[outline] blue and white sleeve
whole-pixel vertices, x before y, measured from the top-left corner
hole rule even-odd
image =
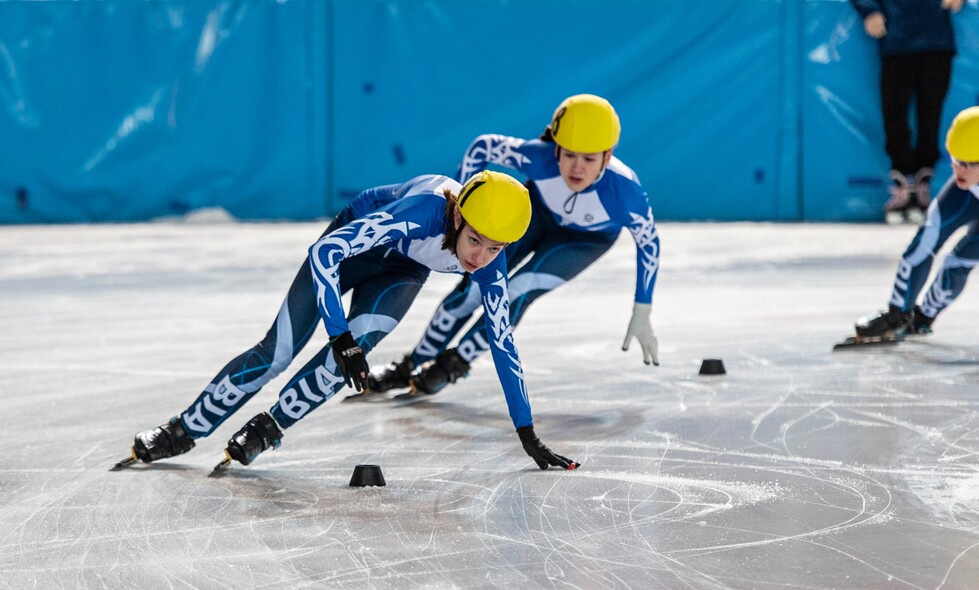
[[[308,250],[311,265],[317,305],[327,331],[332,338],[349,330],[341,298],[339,270],[341,261],[379,246],[417,235],[424,224],[424,218],[412,219],[410,207],[404,214],[399,214],[403,201],[355,220],[323,237]]]
[[[493,279],[479,281],[486,326],[486,333],[490,341],[490,348],[499,379],[504,392],[510,416],[515,428],[533,424],[532,414],[521,362],[512,335],[512,328],[509,317],[510,311],[507,281],[504,264],[502,268],[493,269]]]
[[[524,166],[529,160],[520,150],[527,140],[496,134],[484,134],[476,137],[468,147],[459,168],[457,179],[462,184],[474,175],[486,169],[489,164],[494,164],[522,172]]]
[[[635,296],[635,302],[648,304],[652,302],[652,297],[658,272],[660,249],[660,241],[651,209],[647,204],[646,209],[642,214],[634,211],[629,213],[631,220],[627,227],[635,242],[637,253],[637,266]]]

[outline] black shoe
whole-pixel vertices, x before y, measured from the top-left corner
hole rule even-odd
[[[153,429],[139,433],[135,437],[133,449],[138,459],[146,463],[150,463],[157,460],[168,458],[185,453],[194,448],[196,443],[188,436],[178,417],[173,417],[168,423]]]
[[[412,390],[427,394],[434,394],[441,390],[450,383],[455,383],[457,379],[467,377],[471,367],[458,353],[456,349],[448,349],[433,360],[424,363],[418,372],[410,378]]]
[[[243,427],[229,439],[226,451],[229,457],[247,466],[254,461],[260,453],[270,448],[279,448],[283,434],[271,416],[267,413],[261,413],[253,418]]]
[[[901,224],[907,222],[906,211],[912,203],[912,198],[916,191],[914,175],[906,175],[897,170],[890,170],[889,175],[890,183],[888,187],[889,197],[884,207],[885,221],[889,224]]]
[[[870,318],[862,318],[855,326],[857,336],[864,338],[873,338],[890,339],[907,330],[913,321],[914,312],[905,312],[892,305],[888,310]]]
[[[915,201],[918,207],[923,211],[927,210],[931,201],[931,184],[934,174],[934,169],[930,167],[922,167],[915,175]]]
[[[367,389],[371,392],[379,393],[388,391],[394,389],[402,389],[410,387],[410,377],[415,368],[415,365],[412,359],[412,354],[407,354],[399,361],[394,361],[389,364],[376,376],[372,373],[368,375],[367,381],[368,385]]]
[[[902,337],[913,336],[919,336],[931,334],[933,331],[931,326],[935,318],[926,316],[921,310],[920,306],[916,306],[913,315],[912,319],[898,335]]]

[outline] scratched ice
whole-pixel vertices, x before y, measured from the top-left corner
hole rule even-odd
[[[628,235],[593,269],[536,303],[516,332],[540,436],[552,449],[584,462],[578,472],[539,471],[517,444],[489,358],[478,360],[469,379],[418,403],[331,403],[287,431],[281,448],[219,478],[207,477],[230,435],[253,414],[271,407],[288,371],[193,451],[175,460],[110,474],[108,467],[126,454],[135,431],[157,425],[189,404],[224,362],[262,337],[320,224],[177,223],[102,226],[6,227],[0,234],[0,364],[4,377],[0,399],[0,587],[207,587],[683,589],[975,588],[979,573],[979,334],[979,301],[972,287],[937,323],[933,337],[888,348],[831,353],[856,318],[885,305],[897,257],[915,230],[906,227],[742,224],[662,224],[663,259],[653,307],[662,366],[643,367],[639,350],[619,350],[631,310],[635,257]],[[452,278],[436,276],[409,315],[370,358],[377,367],[409,349]],[[388,484],[385,488],[348,488],[353,466],[362,463],[381,464]],[[723,358],[728,374],[714,378],[696,374],[703,358]],[[325,341],[320,332],[295,367]]]

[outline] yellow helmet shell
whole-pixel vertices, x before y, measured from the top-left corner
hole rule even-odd
[[[946,136],[946,149],[951,156],[961,162],[979,162],[979,105],[962,110],[953,120]]]
[[[589,94],[579,94],[565,99],[556,109],[550,124],[551,133],[558,145],[568,150],[581,153],[598,153],[612,149],[618,143],[621,129],[618,116],[611,104],[603,98]]]
[[[485,237],[494,241],[509,243],[517,241],[528,229],[531,217],[531,207],[528,189],[514,178],[504,173],[486,170],[472,177],[463,185],[458,198],[458,207],[461,215],[470,226]]]

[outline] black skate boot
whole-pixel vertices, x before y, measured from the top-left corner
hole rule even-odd
[[[444,351],[436,358],[421,365],[420,370],[410,377],[412,395],[420,393],[429,394],[435,394],[451,383],[455,383],[457,379],[469,376],[470,366],[458,353],[455,348]]]
[[[181,423],[179,417],[172,417],[169,422],[156,428],[138,433],[135,437],[130,456],[115,464],[109,471],[119,470],[138,461],[147,463],[183,454],[194,448],[196,443],[188,436]]]
[[[914,312],[904,312],[895,306],[891,305],[888,310],[870,318],[861,318],[855,326],[856,333],[858,338],[876,342],[895,339],[912,324]]]
[[[225,453],[225,459],[215,467],[214,471],[220,471],[229,465],[232,459],[244,465],[249,465],[264,451],[270,448],[279,448],[283,434],[274,420],[268,413],[261,413],[254,417],[243,427],[230,438]]]
[[[187,452],[194,448],[196,443],[188,436],[183,427],[179,417],[172,417],[169,422],[154,429],[138,433],[135,437],[133,449],[137,458],[146,463],[179,455]]]
[[[916,306],[913,315],[912,320],[901,331],[896,334],[901,337],[930,335],[933,331],[931,326],[935,318],[926,316],[921,310],[920,306]]]
[[[410,387],[410,377],[415,368],[411,353],[407,354],[399,361],[394,361],[387,365],[379,374],[375,375],[372,373],[368,375],[368,391],[375,393],[380,393],[389,391],[393,389],[404,389]]]

